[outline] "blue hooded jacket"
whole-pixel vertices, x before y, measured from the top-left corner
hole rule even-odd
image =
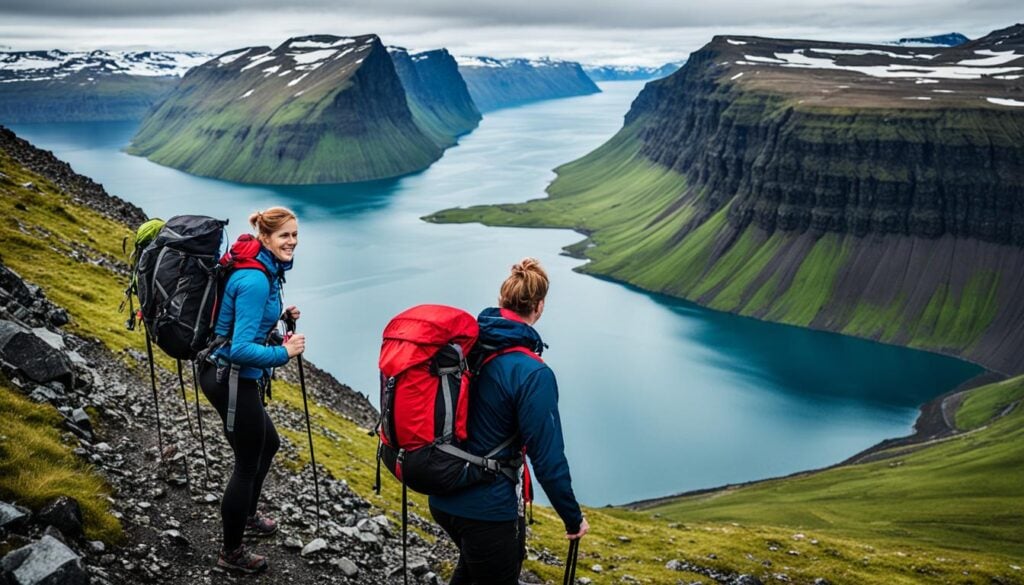
[[[270,278],[258,269],[238,269],[229,276],[221,302],[215,332],[219,336],[230,336],[230,345],[218,350],[215,356],[241,366],[239,377],[249,379],[260,379],[267,369],[282,366],[288,362],[287,350],[282,346],[265,346],[266,336],[276,324],[283,311],[281,288],[285,271],[292,269],[292,262],[281,262],[267,249],[261,246],[256,258],[267,268]]]
[[[522,352],[510,352],[496,357],[484,366],[474,384],[468,420],[468,440],[461,446],[471,454],[484,455],[513,435],[520,438],[496,456],[500,459],[512,459],[525,445],[534,474],[565,525],[567,533],[577,533],[582,520],[582,513],[573,493],[557,406],[558,392],[554,374],[547,365]],[[451,515],[483,521],[508,521],[518,518],[519,504],[514,483],[500,475],[495,481],[471,486],[452,495],[429,497],[431,506]],[[543,348],[542,340],[534,328],[522,321],[512,312],[489,307],[479,315],[480,343],[499,349],[523,346],[539,354]]]

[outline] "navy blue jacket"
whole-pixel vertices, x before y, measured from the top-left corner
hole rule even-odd
[[[573,492],[557,406],[558,392],[554,374],[547,365],[522,352],[510,352],[496,357],[484,366],[473,386],[468,419],[468,441],[461,446],[472,454],[484,455],[516,433],[520,438],[496,457],[510,460],[525,446],[535,475],[565,525],[567,533],[577,533],[582,520],[582,514]],[[495,521],[515,520],[518,516],[519,504],[514,483],[500,475],[494,482],[475,485],[449,496],[430,496],[430,505],[451,515],[478,520]],[[511,312],[490,307],[479,315],[480,343],[499,349],[523,345],[539,354],[544,347],[539,334]]]
[[[265,346],[267,335],[276,324],[283,311],[281,288],[284,272],[291,268],[292,262],[281,262],[266,248],[262,247],[256,258],[267,268],[270,278],[258,269],[238,269],[229,276],[222,299],[215,331],[218,336],[230,336],[230,345],[217,351],[215,355],[243,367],[238,371],[241,378],[260,379],[267,369],[285,365],[288,360],[287,350],[282,346]]]

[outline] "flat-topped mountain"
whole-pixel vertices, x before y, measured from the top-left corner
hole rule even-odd
[[[441,49],[412,53],[401,47],[387,47],[406,92],[410,109],[417,122],[435,141],[444,146],[454,144],[456,137],[472,130],[479,124],[481,116],[460,73],[456,62],[446,49]]]
[[[504,107],[540,100],[596,93],[601,91],[587,75],[579,63],[545,58],[541,59],[499,59],[488,57],[469,57],[457,56],[457,60],[460,71],[478,108],[484,112]]]
[[[187,70],[206,61],[211,55],[195,52],[111,52],[99,50],[88,52],[49,51],[0,52],[0,122],[12,123],[72,121],[140,120],[149,108],[170,91]]]
[[[548,198],[518,206],[457,211],[439,217],[467,221],[479,218],[493,224],[568,226],[587,232],[591,239],[571,249],[593,260],[581,269],[614,277],[650,290],[690,299],[710,307],[756,317],[952,353],[1007,373],[1024,371],[1024,204],[1024,26],[1016,25],[953,48],[915,48],[721,35],[694,54],[679,72],[648,84],[634,102],[619,133],[601,148],[559,169]]]
[[[128,151],[191,173],[242,182],[286,184],[347,182],[392,177],[423,169],[442,155],[442,148],[414,120],[405,91],[388,52],[376,35],[349,37],[314,35],[290,39],[276,48],[252,47],[230,51],[188,72],[176,89],[144,120]]]

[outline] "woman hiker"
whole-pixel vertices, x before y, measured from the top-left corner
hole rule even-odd
[[[260,537],[270,536],[278,530],[274,520],[259,514],[258,503],[264,480],[280,443],[275,427],[263,407],[262,394],[272,369],[281,366],[305,350],[305,337],[300,334],[293,335],[281,345],[268,345],[269,335],[280,319],[297,320],[301,314],[294,305],[282,310],[281,286],[285,272],[291,268],[298,235],[297,218],[293,212],[282,206],[252,213],[248,221],[257,232],[258,250],[251,268],[241,264],[230,275],[225,286],[214,334],[225,342],[201,364],[200,384],[205,395],[225,423],[225,431],[235,457],[233,470],[222,498],[223,546],[219,553],[218,566],[231,571],[254,574],[268,569],[266,557],[251,553],[243,543],[243,536]],[[237,375],[236,398],[233,413],[229,413],[230,391],[232,374]],[[256,249],[256,242],[250,240],[251,247]],[[236,245],[245,240],[244,235]]]
[[[485,309],[478,318],[480,330],[479,342],[500,353],[482,367],[474,384],[473,406],[468,417],[469,440],[462,447],[474,455],[485,455],[514,435],[516,440],[493,456],[496,460],[512,459],[525,447],[535,475],[564,524],[567,538],[572,540],[581,538],[590,530],[573,493],[557,406],[558,393],[554,372],[538,357],[545,346],[533,326],[542,315],[549,283],[547,275],[537,260],[528,257],[512,267],[511,274],[500,287],[499,308]],[[449,585],[516,585],[525,553],[525,521],[522,506],[521,487],[500,475],[494,482],[476,484],[449,496],[431,496],[429,502],[432,516],[454,541],[460,552],[460,558]],[[520,350],[500,352],[513,347],[525,348],[528,352]]]

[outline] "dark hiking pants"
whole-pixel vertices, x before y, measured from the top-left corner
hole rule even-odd
[[[523,518],[512,521],[481,521],[451,515],[432,507],[430,511],[436,521],[454,541],[460,552],[459,560],[449,585],[517,585],[525,553],[525,522]]]
[[[256,514],[259,497],[273,458],[280,445],[280,440],[273,423],[264,409],[258,385],[255,380],[239,378],[236,411],[233,434],[226,434],[235,456],[234,467],[223,496],[221,504],[225,551],[232,551],[241,546],[247,517]],[[204,394],[225,422],[228,406],[228,384],[217,380],[217,368],[207,363],[201,366],[200,384]]]

